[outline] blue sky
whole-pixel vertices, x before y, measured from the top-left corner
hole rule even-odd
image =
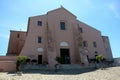
[[[113,55],[113,57],[120,57],[120,38],[119,34],[120,30],[120,0],[0,0],[0,38],[0,55],[5,55],[7,51],[9,38],[10,32],[10,30],[19,30],[26,31],[27,29],[27,27],[28,17],[33,16],[45,14],[49,11],[60,7],[61,5],[63,6],[75,15],[77,16],[77,19],[99,30],[102,32],[102,35],[106,35],[109,36],[110,41]]]

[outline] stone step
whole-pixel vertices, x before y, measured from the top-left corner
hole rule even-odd
[[[69,70],[67,69],[72,70],[73,68],[73,70],[77,69],[75,70],[82,69],[93,68],[95,66],[88,66],[77,64],[63,64],[59,66],[60,69]]]
[[[82,69],[93,68],[88,66],[83,66],[79,64],[62,64],[61,66],[61,64],[57,66],[57,69],[66,70],[75,70]],[[24,70],[51,70],[51,68],[47,67],[49,66],[35,64],[25,64],[27,65],[22,65],[21,69]]]
[[[80,69],[84,67],[78,64],[69,64],[71,65],[67,64],[61,65],[62,67],[62,69]]]
[[[43,70],[41,69],[45,70],[43,69],[48,69],[48,67],[44,65],[31,64],[25,64],[27,65],[22,65],[22,70],[28,70],[26,69],[33,70],[31,69],[35,70],[39,69],[37,70]]]

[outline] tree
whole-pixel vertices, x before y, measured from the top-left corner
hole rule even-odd
[[[104,56],[102,55],[97,55],[96,58],[96,60],[98,60],[100,64],[100,68],[103,69],[103,63],[102,63],[104,59]]]
[[[25,62],[26,62],[27,58],[26,56],[17,56],[16,69],[18,71],[20,71],[21,64]]]

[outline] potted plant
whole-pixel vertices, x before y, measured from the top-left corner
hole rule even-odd
[[[55,70],[57,73],[58,69],[60,69],[61,63],[62,65],[64,61],[63,57],[58,57],[58,56],[54,59],[56,60],[58,64],[55,64]]]
[[[63,64],[64,60],[63,61],[63,57],[59,57],[57,56],[55,60],[60,64]]]

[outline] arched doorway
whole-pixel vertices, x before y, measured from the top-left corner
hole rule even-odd
[[[61,46],[60,51],[60,55],[63,59],[63,64],[70,64],[70,53],[69,46],[68,42],[64,41],[63,40],[60,44],[60,48]]]

